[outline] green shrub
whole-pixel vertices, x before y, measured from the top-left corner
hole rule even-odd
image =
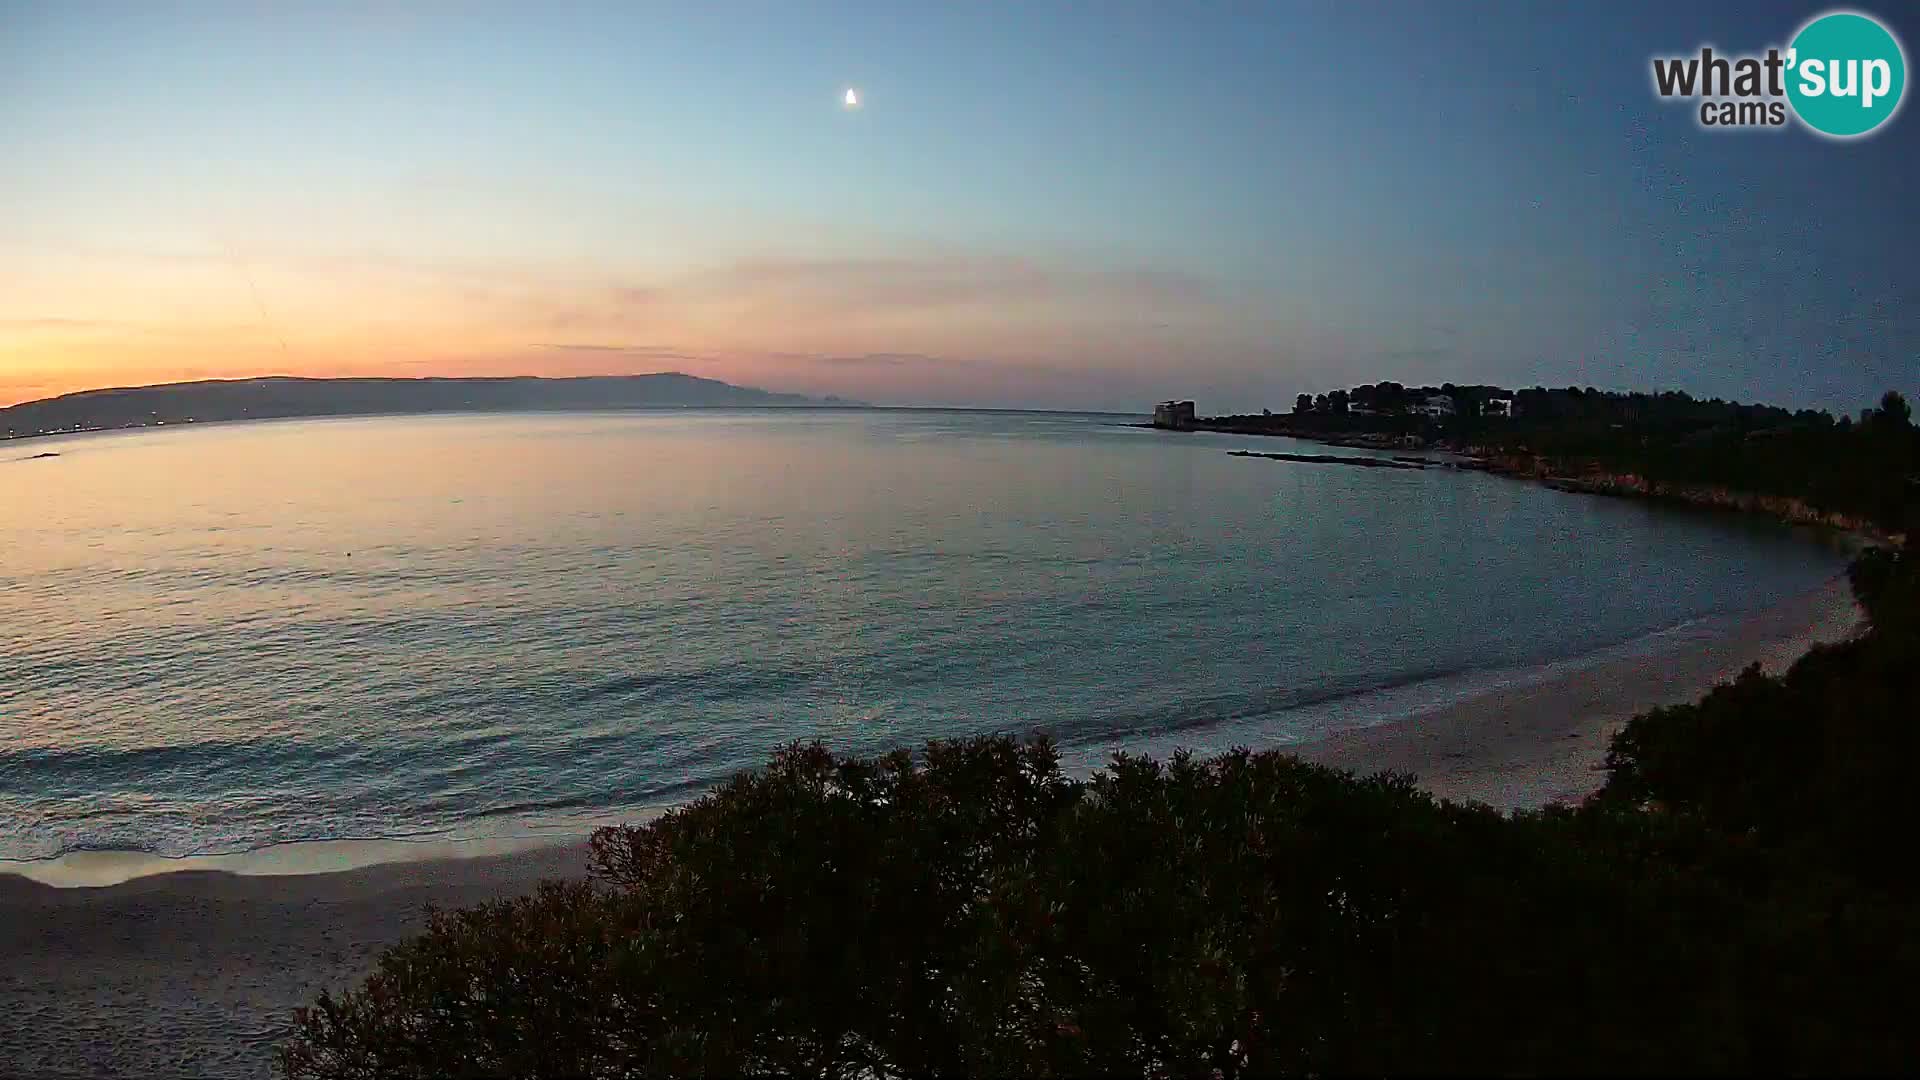
[[[436,917],[425,936],[391,951],[364,987],[306,1011],[281,1063],[295,1077],[765,1075],[1264,1074],[1341,1072],[1712,1070],[1859,1060],[1860,1021],[1829,1017],[1807,985],[1836,973],[1809,940],[1829,941],[1825,922],[1801,926],[1739,895],[1737,860],[1714,856],[1711,837],[1678,820],[1600,807],[1515,816],[1435,803],[1399,776],[1358,779],[1269,752],[1157,763],[1124,756],[1083,784],[1063,778],[1047,743],[992,739],[930,746],[924,759],[839,760],[816,746],[785,750],[770,766],[648,825],[601,831],[593,846],[602,885],[549,885],[534,897]],[[1775,968],[1777,957],[1812,957],[1808,973]]]
[[[1920,576],[1915,557],[1886,550],[1864,554],[1851,570],[1856,592],[1869,617],[1872,632],[1852,641],[1814,648],[1781,677],[1766,676],[1755,667],[1692,704],[1654,710],[1631,721],[1612,742],[1607,759],[1609,780],[1601,798],[1688,817],[1736,842],[1763,846],[1782,856],[1913,899],[1920,899],[1920,867],[1906,852],[1920,820],[1906,783],[1920,750],[1920,643],[1913,616],[1920,611]]]
[[[532,897],[434,916],[426,935],[389,951],[364,986],[305,1010],[279,1060],[289,1077],[776,1075],[839,1076],[1083,1075],[1210,1076],[1415,1072],[1914,1071],[1920,1064],[1909,977],[1920,961],[1906,776],[1913,755],[1916,660],[1909,622],[1914,564],[1901,556],[1872,556],[1855,575],[1875,628],[1863,639],[1813,652],[1779,680],[1751,671],[1698,703],[1639,716],[1612,745],[1607,789],[1585,806],[1511,815],[1435,802],[1402,776],[1355,777],[1272,752],[1156,762],[1122,755],[1084,782],[1065,777],[1050,743],[987,737],[860,761],[802,744],[658,820],[593,836],[594,884],[548,884]]]

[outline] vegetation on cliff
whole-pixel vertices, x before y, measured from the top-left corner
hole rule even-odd
[[[1084,782],[1066,777],[1045,740],[976,739],[863,761],[803,744],[647,825],[601,830],[593,839],[594,884],[548,885],[532,897],[436,915],[426,935],[389,951],[364,986],[305,1010],[280,1062],[290,1077],[1107,1074],[1220,1076],[1363,1072],[1910,1071],[1920,1067],[1908,979],[1920,957],[1920,877],[1907,851],[1917,816],[1907,788],[1920,690],[1920,577],[1914,556],[1877,552],[1856,564],[1853,583],[1872,625],[1862,638],[1812,652],[1781,679],[1750,672],[1696,704],[1642,715],[1612,745],[1606,789],[1582,807],[1512,815],[1435,802],[1401,776],[1354,777],[1271,752],[1157,762],[1122,756]]]
[[[1581,388],[1508,390],[1490,386],[1409,387],[1380,382],[1298,400],[1294,414],[1208,417],[1201,427],[1321,438],[1362,435],[1411,436],[1490,459],[1504,471],[1586,478],[1592,489],[1668,496],[1771,513],[1778,516],[1907,534],[1920,522],[1920,436],[1905,398],[1891,390],[1856,419],[1817,411],[1696,399],[1684,393],[1614,393]],[[1435,418],[1417,412],[1433,397],[1453,402],[1454,414]],[[1511,415],[1485,415],[1488,402],[1509,401]]]

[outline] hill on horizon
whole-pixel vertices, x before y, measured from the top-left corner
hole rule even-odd
[[[87,390],[0,408],[0,439],[69,432],[251,419],[454,412],[557,411],[748,406],[809,407],[864,404],[846,399],[774,392],[673,372],[638,375],[551,377],[312,378],[276,376]]]

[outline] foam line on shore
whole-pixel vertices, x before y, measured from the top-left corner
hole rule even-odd
[[[529,892],[541,878],[582,876],[587,852],[556,833],[542,838],[504,838],[509,851],[489,850],[485,841],[316,841],[227,856],[170,859],[117,852],[67,858],[74,872],[91,862],[125,869],[158,865],[169,871],[94,888],[57,888],[13,874],[0,876],[0,991],[0,1075],[173,1075],[188,1061],[197,1077],[246,1078],[271,1076],[271,1049],[290,1032],[292,1011],[326,989],[343,990],[366,976],[382,950],[420,931],[428,905],[458,907]],[[1309,758],[1362,772],[1390,769],[1413,772],[1436,794],[1516,808],[1583,796],[1604,779],[1597,769],[1611,732],[1644,707],[1690,699],[1754,661],[1778,671],[1813,643],[1846,637],[1862,619],[1841,577],[1820,589],[1717,629],[1688,627],[1655,648],[1374,725],[1287,747]]]
[[[229,853],[174,856],[127,850],[79,850],[48,859],[0,861],[0,877],[12,875],[45,885],[63,888],[102,888],[149,876],[195,872],[268,877],[337,873],[385,864],[505,855],[541,847],[580,842],[584,831],[541,836],[405,839],[394,838],[340,839],[300,841]]]
[[[1204,730],[1186,729],[1062,747],[1063,763],[1076,775],[1093,771],[1115,750],[1162,757],[1181,747],[1209,754],[1237,745],[1285,748],[1303,757],[1363,773],[1387,769],[1414,773],[1436,795],[1515,809],[1584,796],[1598,787],[1606,740],[1636,712],[1693,699],[1754,661],[1777,673],[1817,642],[1837,640],[1857,630],[1863,619],[1841,574],[1819,588],[1757,612],[1698,619],[1590,654],[1524,668],[1478,672],[1360,695]],[[100,888],[150,876],[197,872],[264,878],[336,873],[390,864],[497,856],[581,842],[597,826],[645,819],[664,810],[663,806],[619,810],[502,835],[327,839],[290,842],[237,852],[175,856],[124,850],[80,850],[41,860],[0,861],[0,884],[12,875],[46,886]]]
[[[1859,632],[1866,622],[1843,573],[1816,589],[1745,617],[1712,621],[1650,649],[1638,649],[1604,662],[1572,668],[1558,677],[1523,683],[1368,727],[1345,731],[1293,749],[1303,758],[1361,773],[1392,771],[1415,774],[1423,788],[1440,798],[1484,803],[1502,809],[1536,809],[1551,803],[1579,801],[1603,786],[1605,753],[1612,736],[1636,715],[1653,708],[1693,701],[1754,663],[1773,675],[1782,672],[1815,644],[1838,642]]]

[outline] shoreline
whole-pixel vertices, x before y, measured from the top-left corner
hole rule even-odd
[[[56,889],[102,889],[152,878],[189,874],[275,878],[346,873],[391,865],[511,856],[539,849],[583,843],[593,826],[576,829],[557,828],[536,833],[458,838],[436,836],[417,838],[375,837],[291,841],[229,852],[172,856],[127,849],[83,849],[44,859],[0,860],[0,896],[13,878]]]
[[[1650,651],[1619,656],[1333,736],[1294,748],[1303,759],[1360,773],[1395,771],[1416,774],[1421,788],[1442,799],[1482,802],[1504,811],[1538,809],[1556,802],[1579,802],[1605,783],[1604,760],[1609,739],[1634,716],[1653,708],[1694,701],[1756,662],[1769,674],[1781,674],[1813,646],[1847,639],[1866,627],[1844,572],[1812,590],[1758,611],[1689,626]]]
[[[449,409],[301,414],[180,421],[176,423],[139,423],[16,433],[0,433],[0,444],[71,436],[145,432],[186,429],[211,426],[309,420],[536,414],[579,414],[781,410],[815,412],[850,411],[972,413],[1078,416],[1115,418],[1134,417],[1135,413],[1058,409],[982,408],[872,404],[863,402],[841,401],[815,404],[661,405],[614,406],[591,408],[503,409]],[[115,389],[149,389],[139,387]]]
[[[387,855],[407,855],[402,861],[356,862],[380,841],[320,841],[182,861],[143,856],[167,869],[106,884],[71,881],[66,888],[15,873],[0,873],[0,952],[11,960],[0,972],[0,1075],[265,1077],[271,1074],[271,1049],[289,1032],[293,1008],[310,1004],[322,989],[344,990],[366,975],[382,950],[420,931],[428,905],[458,907],[528,893],[541,878],[586,876],[584,837],[556,832],[547,836],[468,841],[386,841]],[[1780,671],[1816,642],[1848,637],[1863,621],[1843,575],[1761,611],[1706,619],[1659,636],[1651,645],[1366,726],[1330,732],[1314,741],[1274,746],[1313,761],[1366,774],[1386,770],[1418,773],[1421,787],[1442,798],[1479,801],[1506,810],[1582,798],[1605,782],[1600,768],[1608,737],[1635,714],[1653,706],[1692,700],[1754,661]],[[112,878],[116,853],[81,853],[74,877]],[[1131,740],[1134,752],[1160,752]]]
[[[1365,710],[1356,722],[1351,716],[1324,722],[1290,708],[1274,716],[1307,725],[1306,732],[1271,732],[1257,722],[1204,730],[1139,733],[1102,744],[1059,746],[1067,772],[1082,775],[1102,766],[1115,750],[1162,757],[1182,748],[1209,755],[1245,744],[1257,749],[1280,749],[1309,760],[1364,774],[1384,770],[1415,773],[1426,788],[1431,778],[1458,773],[1458,759],[1497,756],[1514,749],[1504,744],[1462,741],[1466,724],[1476,716],[1515,728],[1515,714],[1551,707],[1620,721],[1607,727],[1606,736],[1634,714],[1663,704],[1695,700],[1715,683],[1732,678],[1751,660],[1760,660],[1771,674],[1781,671],[1815,642],[1841,639],[1865,619],[1853,601],[1844,573],[1759,611],[1709,615],[1583,654],[1512,668],[1441,677],[1388,690],[1361,692],[1338,700]],[[392,865],[501,856],[583,844],[596,827],[650,820],[675,804],[596,811],[580,818],[534,823],[517,832],[299,839],[228,851],[165,855],[136,849],[81,849],[39,859],[0,859],[0,897],[15,879],[51,888],[93,890],[171,874],[274,878],[343,873]],[[1502,809],[1537,808],[1539,802],[1476,795],[1473,788],[1435,780],[1431,789],[1438,798],[1476,799]],[[1573,693],[1595,679],[1610,679],[1607,693]],[[1494,681],[1448,689],[1450,680],[1495,676]],[[1451,725],[1456,733],[1443,741],[1432,728]],[[1854,536],[1850,550],[1871,542]]]
[[[1176,433],[1205,433],[1277,438],[1382,453],[1437,455],[1431,466],[1486,473],[1569,493],[1641,500],[1675,506],[1766,518],[1786,525],[1818,528],[1840,534],[1859,545],[1903,544],[1904,536],[1887,533],[1865,517],[1814,508],[1800,498],[1739,490],[1711,484],[1659,484],[1639,475],[1601,470],[1567,474],[1553,472],[1549,459],[1455,444],[1449,441],[1367,432],[1305,432],[1282,427],[1262,427],[1207,422],[1204,418],[1189,426],[1172,429],[1149,423],[1132,426]],[[1320,455],[1263,454],[1240,451],[1233,455],[1318,463],[1356,464],[1355,459],[1335,459]]]
[[[390,863],[347,871],[286,876],[246,876],[207,870],[180,871],[139,878],[105,888],[55,888],[16,876],[0,877],[0,951],[10,962],[0,969],[0,1075],[54,1078],[108,1076],[247,1078],[272,1076],[272,1049],[290,1033],[293,1009],[311,1004],[322,990],[344,991],[370,971],[382,950],[424,929],[428,906],[460,907],[529,892],[544,877],[584,877],[588,858],[582,845],[561,845],[503,854]]]

